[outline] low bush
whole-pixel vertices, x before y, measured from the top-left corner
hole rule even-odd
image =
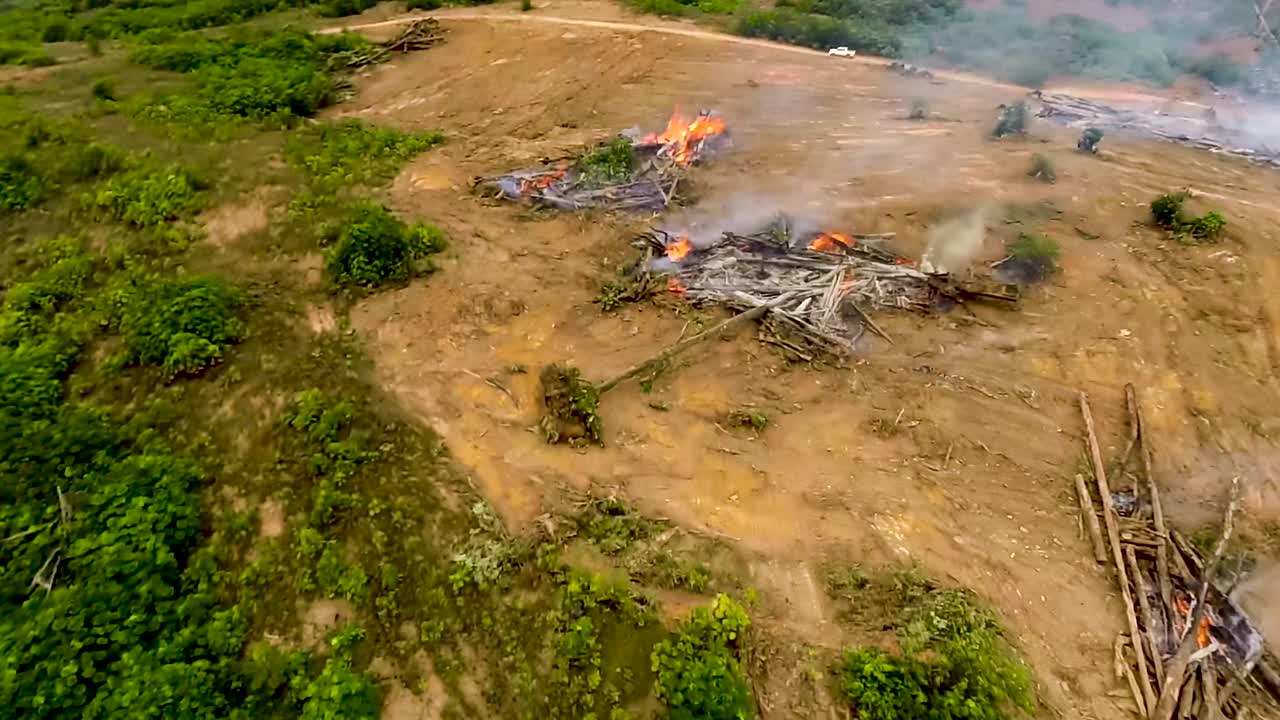
[[[87,205],[109,218],[142,229],[158,229],[184,217],[201,207],[201,183],[190,171],[178,166],[160,169],[142,167],[117,175],[105,181],[86,198]]]
[[[428,254],[440,252],[446,245],[443,234],[439,229],[428,225],[408,225],[394,216],[383,206],[365,202],[355,207],[348,220],[339,231],[336,241],[325,255],[325,269],[331,283],[336,286],[357,286],[372,288],[391,282],[404,281],[431,270],[429,263],[422,262]]]
[[[876,649],[858,649],[847,652],[836,668],[837,690],[856,717],[877,720],[925,720],[933,718],[964,718],[968,720],[1004,720],[1022,712],[1030,713],[1034,706],[1028,670],[1013,656],[994,616],[965,591],[932,588],[906,609],[905,622],[896,628],[902,655],[892,655]]]
[[[656,644],[652,656],[656,696],[666,704],[673,720],[743,720],[751,716],[752,710],[749,691],[739,663],[740,652],[744,641],[743,635],[750,623],[745,610],[726,595],[719,595],[710,608],[696,608],[672,638]]]
[[[357,15],[371,8],[377,4],[378,0],[331,0],[316,6],[316,14],[325,17],[340,17]]]
[[[1046,183],[1052,184],[1056,182],[1056,171],[1052,163],[1049,158],[1041,154],[1037,153],[1032,156],[1030,169],[1028,171],[1027,175]]]
[[[1212,210],[1199,217],[1188,217],[1184,210],[1184,203],[1190,197],[1187,192],[1165,194],[1153,200],[1150,207],[1153,221],[1156,226],[1168,231],[1180,241],[1188,243],[1215,242],[1226,229],[1227,221],[1220,211]]]
[[[1247,72],[1247,66],[1235,63],[1230,57],[1222,54],[1217,54],[1187,62],[1184,70],[1190,74],[1199,76],[1216,85],[1223,86],[1238,85],[1245,80]]]
[[[911,120],[926,120],[929,116],[929,107],[927,102],[923,99],[917,98],[912,101],[908,117]]]
[[[114,287],[109,294],[107,312],[110,324],[124,337],[125,349],[119,360],[161,367],[169,377],[195,374],[221,361],[227,349],[242,339],[246,328],[240,316],[246,300],[239,290],[214,277],[197,277],[189,279],[164,281],[144,280]]]
[[[1020,102],[1015,104],[1006,106],[1002,109],[996,124],[991,133],[993,138],[999,139],[1009,136],[1020,136],[1026,133],[1027,126],[1028,110],[1025,103]]]
[[[824,15],[806,14],[790,8],[781,7],[773,10],[756,10],[740,15],[733,28],[737,34],[752,37],[757,37],[824,50],[831,47],[844,46],[860,51],[894,58],[901,54],[902,42],[890,28],[875,24],[857,24]]]
[[[45,190],[45,179],[36,169],[27,155],[20,153],[0,154],[0,209],[13,210],[22,210],[32,207],[40,200]]]
[[[116,100],[114,89],[110,82],[104,78],[99,78],[92,83],[90,90],[91,97],[96,100],[107,101],[112,101]]]

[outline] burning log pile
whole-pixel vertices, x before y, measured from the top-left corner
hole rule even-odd
[[[1097,560],[1113,564],[1125,606],[1129,634],[1116,639],[1116,678],[1127,680],[1140,716],[1154,720],[1280,717],[1280,678],[1259,634],[1241,608],[1218,585],[1223,551],[1231,535],[1238,494],[1238,480],[1234,480],[1221,535],[1211,557],[1206,560],[1186,539],[1166,526],[1159,491],[1152,472],[1152,456],[1134,386],[1125,387],[1131,429],[1124,452],[1109,472],[1104,466],[1087,398],[1082,392],[1080,403],[1104,526],[1100,529],[1091,495],[1081,474],[1076,476],[1076,489]],[[1108,480],[1125,474],[1136,453],[1142,482],[1134,475],[1131,490],[1113,491]]]
[[[867,235],[835,233],[796,235],[789,219],[782,216],[760,232],[744,235],[728,232],[707,248],[694,247],[688,238],[656,230],[640,237],[643,242],[666,257],[672,271],[668,288],[691,301],[720,303],[738,309],[769,307],[769,315],[814,344],[838,355],[854,350],[867,329],[892,343],[892,339],[868,315],[869,310],[884,308],[928,312],[940,297],[960,301],[981,297],[1012,301],[1017,297],[1006,292],[986,292],[952,280],[947,275],[929,275],[884,245],[893,235]]]
[[[619,210],[658,210],[669,206],[676,197],[679,185],[688,168],[720,148],[728,139],[726,122],[709,111],[700,112],[692,121],[685,120],[677,110],[663,132],[629,137],[624,135],[578,158],[557,161],[533,169],[517,171],[494,177],[479,178],[472,183],[476,189],[508,200],[561,210],[600,208]],[[602,156],[607,172],[599,171]]]
[[[1280,151],[1267,147],[1264,141],[1247,133],[1223,127],[1212,121],[1182,116],[1149,113],[1117,108],[1073,96],[1042,93],[1036,97],[1040,105],[1037,116],[1067,127],[1090,127],[1106,130],[1125,130],[1139,132],[1172,142],[1216,153],[1242,158],[1258,164],[1280,169]]]

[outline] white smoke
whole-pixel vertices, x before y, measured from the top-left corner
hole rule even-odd
[[[983,249],[986,236],[986,222],[990,209],[984,205],[936,225],[929,230],[928,245],[921,260],[921,269],[927,272],[958,272],[968,268]]]

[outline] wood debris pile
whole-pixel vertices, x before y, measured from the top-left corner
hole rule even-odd
[[[1230,537],[1238,496],[1238,479],[1233,482],[1221,536],[1211,556],[1206,558],[1176,531],[1166,527],[1158,486],[1152,473],[1152,454],[1134,386],[1125,387],[1131,428],[1124,453],[1109,469],[1104,467],[1087,397],[1081,392],[1080,403],[1102,519],[1100,528],[1092,494],[1082,475],[1076,475],[1076,490],[1097,562],[1109,562],[1116,572],[1130,631],[1116,639],[1116,678],[1127,680],[1140,716],[1154,720],[1170,720],[1175,717],[1215,720],[1251,717],[1280,717],[1280,680],[1274,658],[1266,652],[1263,639],[1240,607],[1229,597],[1230,588],[1221,588],[1223,551]],[[1108,478],[1117,479],[1125,474],[1133,478],[1132,490],[1115,491]],[[1126,472],[1135,454],[1138,475]]]
[[[415,21],[407,25],[393,38],[382,43],[383,47],[392,52],[404,53],[427,49],[444,41],[444,32],[437,21],[433,18],[423,18]]]
[[[1040,106],[1036,114],[1060,125],[1081,128],[1093,127],[1103,130],[1118,130],[1142,133],[1167,141],[1216,153],[1242,158],[1258,164],[1280,169],[1280,151],[1268,147],[1264,140],[1248,133],[1220,126],[1210,119],[1123,109],[1068,95],[1042,93],[1033,98]]]
[[[781,216],[762,231],[747,235],[727,232],[707,248],[694,247],[687,238],[656,230],[641,236],[641,241],[667,257],[662,263],[671,267],[670,289],[691,301],[716,303],[740,309],[770,306],[768,315],[812,344],[838,355],[854,350],[866,330],[892,341],[867,313],[877,309],[930,311],[940,299],[963,300],[984,297],[1013,301],[1017,297],[1007,293],[982,291],[944,275],[926,274],[884,244],[893,234],[869,235],[834,233],[796,234],[789,219]]]
[[[706,110],[688,122],[677,111],[663,133],[619,137],[615,142],[628,142],[634,154],[630,170],[624,174],[603,179],[584,164],[587,156],[549,162],[537,168],[517,171],[498,176],[478,178],[472,183],[475,189],[508,200],[561,210],[600,208],[616,210],[659,210],[670,206],[676,198],[680,183],[688,168],[722,147],[728,138],[725,120]]]

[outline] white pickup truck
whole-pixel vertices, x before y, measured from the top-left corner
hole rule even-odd
[[[852,50],[845,46],[838,47],[832,48],[828,51],[828,56],[843,57],[852,57],[856,56],[856,50]]]

